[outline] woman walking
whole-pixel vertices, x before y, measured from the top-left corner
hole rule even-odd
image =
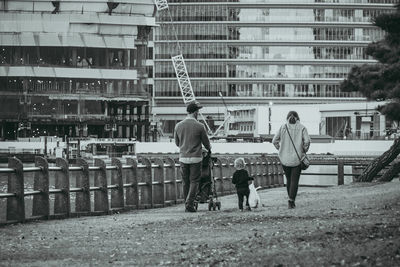
[[[295,208],[295,199],[297,194],[299,181],[301,170],[300,160],[299,157],[302,158],[308,150],[310,145],[310,139],[306,127],[300,123],[300,119],[296,111],[290,111],[287,116],[287,122],[281,126],[272,141],[274,145],[279,151],[279,156],[287,181],[286,187],[289,199],[288,202],[288,208]]]

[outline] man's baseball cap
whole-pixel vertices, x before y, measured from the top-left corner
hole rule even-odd
[[[188,113],[193,113],[198,110],[202,108],[204,106],[202,106],[197,102],[193,103],[190,103],[187,107],[187,109],[186,109]]]

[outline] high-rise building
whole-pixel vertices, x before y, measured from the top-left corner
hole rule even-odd
[[[52,1],[9,0],[0,2],[0,138],[4,140],[25,137],[49,135],[53,136],[84,137],[89,136],[135,138],[139,140],[149,140],[151,130],[149,118],[152,86],[153,57],[153,42],[150,29],[155,25],[154,2],[146,0],[133,0],[115,1],[92,0],[78,1],[74,0]]]
[[[354,65],[368,64],[377,62],[365,53],[367,45],[384,37],[384,32],[372,24],[372,19],[380,14],[395,11],[394,5],[398,0],[226,0],[169,0],[169,9],[158,11],[156,19],[160,27],[155,28],[154,110],[163,123],[164,132],[172,133],[175,124],[185,116],[184,106],[171,60],[171,56],[183,53],[193,89],[197,100],[206,107],[203,113],[213,126],[217,127],[223,120],[224,107],[219,92],[229,107],[241,105],[274,105],[315,104],[366,101],[359,93],[341,92],[339,85]],[[356,124],[363,119],[349,108],[348,114],[341,114],[342,119],[337,119],[337,125],[349,121],[355,122],[350,126],[356,131]],[[332,134],[339,126],[323,123],[327,127],[322,133]],[[364,114],[369,117],[375,114]]]

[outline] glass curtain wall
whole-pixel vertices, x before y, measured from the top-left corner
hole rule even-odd
[[[240,0],[169,0],[169,12],[158,12],[157,20],[161,27],[155,28],[155,69],[154,73],[156,97],[180,97],[180,92],[170,57],[183,53],[196,97],[197,96],[212,97],[218,96],[219,92],[226,96],[241,97],[360,97],[358,94],[340,92],[339,85],[353,66],[374,62],[365,52],[368,43],[382,39],[385,33],[373,26],[371,20],[380,14],[394,11],[393,5],[399,0],[304,0],[300,1]]]

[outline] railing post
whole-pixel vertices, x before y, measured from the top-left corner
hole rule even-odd
[[[279,179],[278,162],[279,161],[278,157],[274,156],[272,159],[273,178],[273,187],[275,187],[279,186]]]
[[[343,185],[344,183],[344,161],[339,159],[337,162],[338,166],[338,185]]]
[[[358,177],[362,172],[362,171],[365,167],[360,161],[359,164],[355,165],[353,163],[352,168],[352,175],[353,173],[352,180],[354,182],[356,182]]]
[[[173,161],[175,162],[176,176],[176,195],[177,203],[184,203],[185,201],[183,191],[183,185],[182,172],[179,161],[177,159],[177,162]]]
[[[282,164],[277,156],[277,168],[278,182],[277,186],[284,186],[284,181],[283,177],[284,173],[283,169]]]
[[[117,167],[117,170],[111,172],[111,184],[113,185],[117,185],[117,188],[111,190],[111,209],[115,208],[119,209],[120,208],[124,208],[124,190],[123,186],[122,169],[122,165],[121,161],[116,158],[112,158],[111,165]]]
[[[176,177],[176,173],[175,162],[172,158],[166,158],[165,161],[167,165],[169,165],[170,166],[165,168],[165,175],[164,179],[165,187],[165,204],[169,205],[171,204],[175,204],[177,199]]]
[[[244,158],[245,164],[245,168],[248,172],[249,176],[252,176],[252,169],[251,160],[250,162],[249,158],[245,157],[247,158]]]
[[[268,186],[269,188],[273,187],[274,181],[273,165],[273,161],[272,157],[267,157],[267,180]]]
[[[230,187],[230,192],[232,193],[236,193],[236,189],[234,184],[233,183],[232,184],[233,174],[235,171],[234,163],[234,159],[230,157],[228,160],[229,168],[230,185],[229,189]]]
[[[70,189],[69,170],[69,166],[67,160],[62,158],[56,158],[56,166],[61,168],[63,170],[55,172],[55,189],[61,189],[63,192],[55,195],[54,210],[54,214],[65,214],[68,218],[70,215]]]
[[[35,172],[34,177],[34,184],[33,188],[35,191],[39,191],[42,193],[39,195],[34,195],[33,198],[32,216],[43,216],[48,220],[50,212],[49,207],[49,176],[48,163],[46,159],[42,157],[36,156],[35,159],[35,166],[41,168],[41,172]]]
[[[104,161],[96,158],[94,162],[94,165],[100,168],[100,170],[96,170],[94,174],[94,186],[97,187],[101,187],[100,191],[95,191],[94,194],[94,211],[97,212],[108,212],[109,210],[108,194],[107,183],[107,176],[106,165]]]
[[[15,174],[8,174],[8,181],[7,192],[16,194],[16,197],[7,198],[7,212],[6,221],[14,221],[25,222],[25,215],[24,192],[24,180],[23,165],[21,161],[14,157],[8,159],[8,168],[11,168],[15,170]]]
[[[255,160],[255,177],[254,177],[257,182],[256,183],[257,186],[259,186],[263,187],[262,170],[262,158],[260,157],[256,157]]]
[[[164,161],[159,158],[155,158],[154,160],[154,164],[159,166],[155,168],[154,168],[153,172],[152,189],[152,198],[153,207],[162,207],[165,205],[164,182],[165,178],[164,177]]]
[[[126,183],[131,184],[133,185],[131,186],[126,188],[125,194],[126,200],[126,205],[129,206],[134,206],[135,208],[139,208],[139,201],[138,186],[137,165],[137,160],[132,158],[128,158],[127,161],[127,165],[133,166],[129,170],[128,168],[127,174]]]
[[[261,185],[263,188],[267,188],[269,187],[268,170],[268,163],[267,158],[263,155],[260,160],[261,160],[260,167],[261,165],[260,171],[261,169],[261,181],[262,179]]]
[[[88,163],[84,160],[80,158],[77,158],[76,161],[77,165],[82,168],[82,171],[79,171],[76,177],[76,187],[78,188],[82,188],[84,192],[76,192],[75,207],[75,211],[78,213],[90,213],[91,210],[90,195],[89,170],[89,168]]]
[[[213,168],[213,174],[216,191],[218,194],[223,195],[224,195],[223,181],[222,176],[223,178],[222,165],[220,158],[217,158],[217,160]]]
[[[221,176],[222,182],[222,189],[225,195],[230,193],[231,191],[231,185],[230,187],[231,182],[229,170],[229,163],[228,159],[224,158],[222,158],[220,159],[221,163],[222,177]]]
[[[139,194],[140,203],[140,207],[143,208],[151,208],[152,206],[152,175],[151,162],[148,158],[142,157],[141,163],[146,167],[140,171],[141,175],[139,177],[139,188],[140,196]]]

